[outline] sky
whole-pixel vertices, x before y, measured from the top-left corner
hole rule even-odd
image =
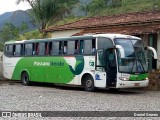
[[[19,10],[25,10],[30,8],[30,6],[25,2],[26,3],[22,2],[18,5],[16,3],[17,0],[0,0],[0,15],[6,12],[9,12]]]

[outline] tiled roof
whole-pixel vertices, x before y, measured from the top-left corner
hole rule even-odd
[[[156,25],[148,25],[132,26],[124,26],[105,28],[89,29],[85,29],[78,33],[73,35],[74,36],[82,35],[92,33],[111,33],[126,34],[134,35],[138,34],[153,33],[160,31],[160,23],[159,25],[155,24]]]
[[[46,31],[52,31],[65,30],[87,28],[93,28],[105,26],[123,25],[127,24],[144,23],[151,22],[155,22],[160,21],[160,11],[152,11],[150,12],[143,12],[129,13],[117,15],[109,16],[92,17],[79,20],[75,22],[59,26],[57,26],[51,27],[45,30]]]

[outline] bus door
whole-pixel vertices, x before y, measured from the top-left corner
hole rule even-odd
[[[106,62],[106,64],[105,69],[107,77],[107,86],[110,87],[116,87],[117,77],[117,69],[116,60],[115,49],[111,48],[112,49],[107,49],[105,53],[104,58]]]
[[[106,82],[105,83],[106,86],[109,87],[116,87],[117,77],[117,67],[116,62],[115,49],[111,48],[112,49],[102,50],[104,49],[97,50],[96,63],[96,76],[95,78],[97,83],[98,78],[99,80],[100,78],[99,79],[100,75],[99,74],[101,74],[101,76],[103,76],[102,74],[104,74],[105,72],[105,78],[104,78]]]
[[[97,49],[96,60],[96,64],[95,79],[95,87],[104,87],[105,89],[106,85],[106,74],[105,69],[104,65],[105,67],[104,56],[104,50],[102,49],[98,50]]]

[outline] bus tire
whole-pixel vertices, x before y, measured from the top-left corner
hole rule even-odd
[[[21,80],[23,85],[28,86],[30,85],[29,76],[27,72],[23,72],[21,76]]]
[[[96,87],[95,89],[93,77],[89,75],[87,75],[84,79],[84,83],[83,86],[84,84],[84,88],[87,92],[91,92],[95,91]]]

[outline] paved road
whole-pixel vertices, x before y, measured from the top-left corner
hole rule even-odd
[[[85,92],[82,88],[72,87],[68,87],[52,85],[48,85],[36,84],[33,86],[24,86],[17,82],[4,82],[0,81],[0,111],[8,110],[17,111],[160,111],[160,91],[154,91],[134,90],[132,89],[128,90],[124,90],[117,92],[111,92],[108,90],[99,90],[96,92]]]

